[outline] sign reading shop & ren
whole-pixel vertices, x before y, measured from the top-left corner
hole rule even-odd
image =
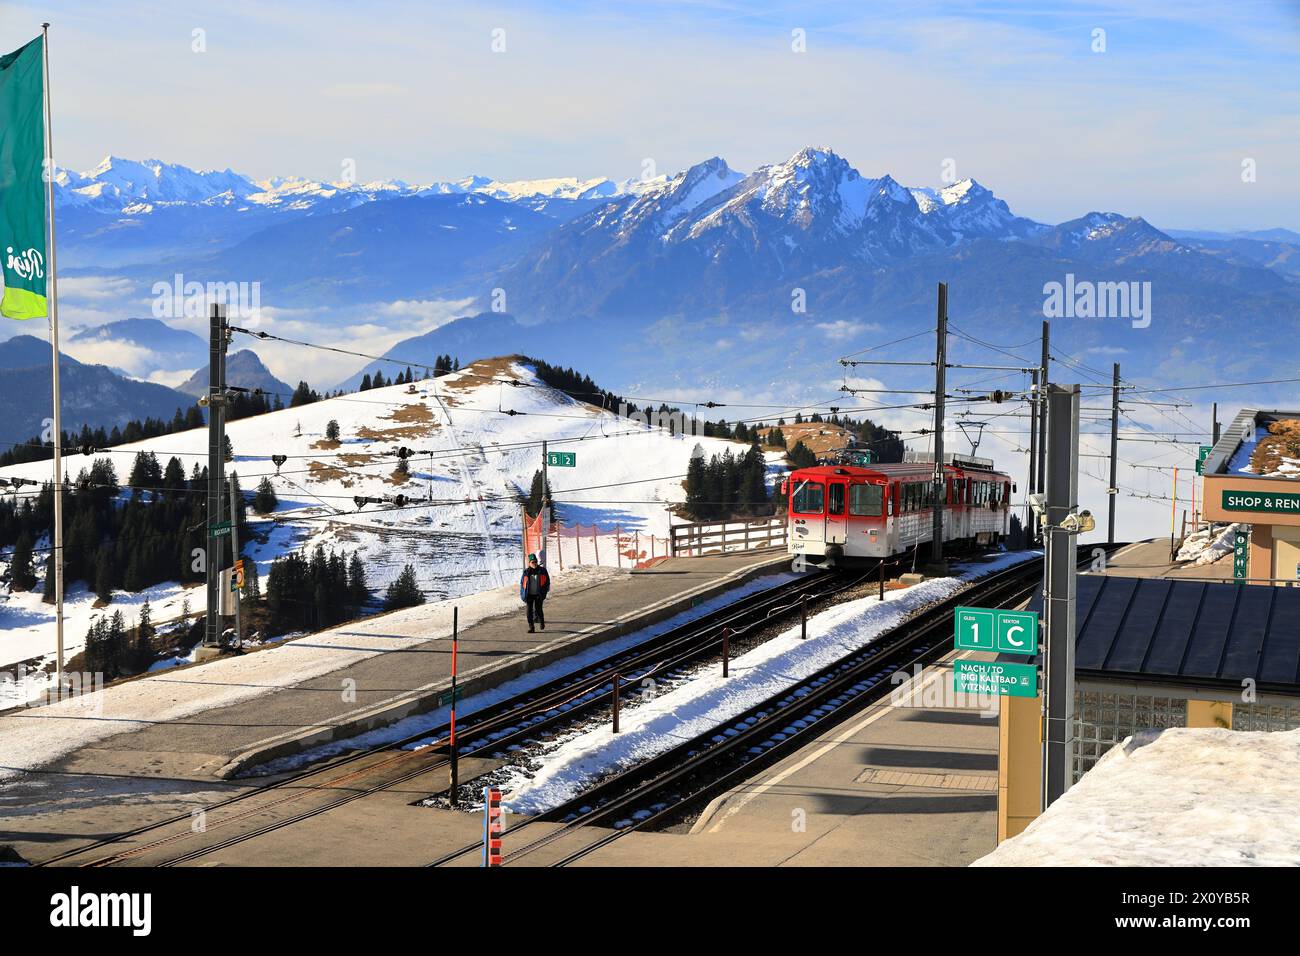
[[[1239,491],[1222,490],[1222,508],[1226,511],[1234,511],[1300,514],[1300,493]]]

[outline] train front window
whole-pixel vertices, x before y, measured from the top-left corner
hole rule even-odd
[[[865,484],[856,484],[850,487],[849,514],[855,516],[878,517],[882,516],[883,508],[884,489],[881,485]]]
[[[842,515],[844,511],[845,500],[844,491],[845,487],[843,483],[834,483],[829,486],[829,496],[828,513],[832,515]]]
[[[821,484],[805,481],[797,487],[792,497],[791,510],[799,514],[822,514],[824,505],[824,489]]]

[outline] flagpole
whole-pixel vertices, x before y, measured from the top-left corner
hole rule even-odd
[[[48,252],[49,258],[48,293],[52,354],[53,408],[54,538],[51,557],[54,562],[55,585],[57,658],[56,683],[60,697],[63,691],[64,643],[64,580],[61,421],[61,397],[59,375],[59,349],[55,223],[53,191],[54,165],[52,143],[48,42],[48,31],[50,23],[42,23],[43,39],[42,49],[44,78],[45,163],[42,171],[46,186],[46,201],[48,221]]]

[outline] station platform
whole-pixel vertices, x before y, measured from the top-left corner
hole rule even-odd
[[[451,604],[460,607],[459,696],[462,700],[539,667],[672,616],[788,563],[783,551],[669,559],[648,570],[594,575],[558,574],[546,604],[547,630],[529,634],[514,584],[503,590],[365,619],[248,654],[156,674],[106,688],[96,713],[63,703],[0,714],[0,839],[32,863],[113,832],[133,828],[234,795],[266,780],[236,778],[262,762],[389,724],[407,716],[435,709],[450,696]]]
[[[583,866],[965,866],[996,847],[998,717],[972,708],[934,705],[941,691],[951,685],[952,660],[959,654],[986,660],[988,655],[956,652],[910,679],[891,694],[752,779],[713,800],[688,832],[632,833],[576,862]]]
[[[1134,543],[1121,548],[1107,559],[1106,566],[1102,573],[1114,576],[1149,578],[1232,580],[1233,563],[1230,555],[1208,564],[1197,566],[1170,560],[1170,542],[1166,539],[1154,539]],[[1079,548],[1080,558],[1085,558],[1090,546],[1082,544]]]

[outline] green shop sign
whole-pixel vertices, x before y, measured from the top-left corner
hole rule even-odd
[[[1222,508],[1227,511],[1258,512],[1300,514],[1300,493],[1278,492],[1263,492],[1222,490]]]

